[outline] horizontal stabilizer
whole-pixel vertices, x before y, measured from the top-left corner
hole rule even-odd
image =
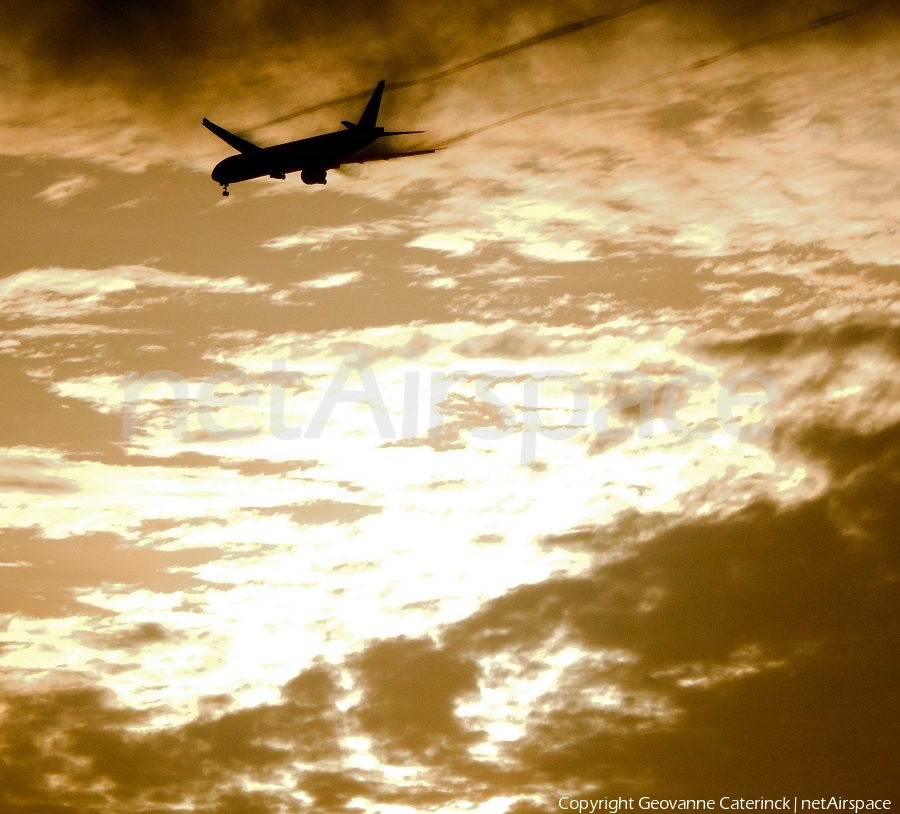
[[[427,132],[423,130],[421,131],[395,131],[385,132],[380,135],[387,136],[393,136],[409,134],[417,134]]]
[[[204,126],[235,149],[244,154],[253,154],[263,151],[261,147],[228,131],[205,118],[201,121]]]
[[[341,123],[344,127],[351,130],[357,128],[358,126],[356,123],[344,120],[342,120]]]

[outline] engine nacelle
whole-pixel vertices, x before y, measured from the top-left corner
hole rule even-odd
[[[306,168],[301,171],[301,179],[303,183],[308,185],[321,184],[327,184],[327,170],[323,168]]]

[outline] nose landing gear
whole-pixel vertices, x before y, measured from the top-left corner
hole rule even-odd
[[[228,184],[222,184],[223,190],[222,194],[224,197],[228,197],[230,193],[228,191]]]

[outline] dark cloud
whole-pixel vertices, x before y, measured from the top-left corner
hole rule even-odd
[[[531,713],[529,734],[506,751],[530,775],[559,790],[602,788],[604,794],[641,793],[709,798],[733,789],[742,794],[858,794],[888,796],[896,790],[894,765],[900,749],[899,702],[892,688],[900,678],[900,597],[896,588],[900,566],[896,538],[900,517],[893,495],[900,486],[900,428],[895,426],[847,459],[850,437],[823,444],[820,437],[807,439],[806,448],[839,460],[842,478],[827,495],[783,510],[762,502],[724,519],[657,523],[651,518],[626,518],[618,528],[586,529],[552,541],[570,548],[607,553],[626,538],[637,548],[586,577],[558,579],[514,590],[448,631],[444,641],[449,653],[472,656],[501,653],[528,660],[557,635],[587,651],[628,654],[610,666],[574,667]],[[611,688],[620,693],[620,704],[606,710],[588,699]]]
[[[698,342],[695,346],[699,354],[719,361],[726,360],[733,371],[740,367],[764,371],[772,376],[782,391],[782,401],[803,400],[810,406],[794,412],[790,420],[781,422],[774,431],[774,449],[791,454],[798,450],[807,458],[826,465],[836,476],[843,477],[894,446],[897,428],[888,420],[890,406],[896,400],[895,381],[891,374],[900,359],[900,330],[888,321],[877,322],[874,318],[869,321],[851,321],[804,330],[785,327],[756,331],[740,338]],[[831,390],[841,386],[859,370],[860,359],[868,357],[889,373],[860,380],[865,390],[862,400],[847,408],[843,426],[835,426],[834,416],[823,415],[822,407],[829,406]],[[863,427],[856,419],[864,413],[868,414]]]
[[[392,82],[386,85],[387,90],[397,90],[438,81],[486,63],[503,58],[522,50],[617,19],[649,6],[653,6],[666,0],[638,0],[627,6],[560,26],[456,64],[431,74],[414,79]],[[262,127],[288,120],[324,109],[366,98],[370,91],[356,93],[297,109],[257,126]]]
[[[4,694],[4,716],[0,730],[0,802],[4,811],[53,812],[78,812],[82,814],[128,810],[164,810],[189,804],[195,811],[235,814],[248,811],[271,812],[282,810],[290,798],[286,793],[248,793],[243,786],[243,779],[270,780],[274,771],[291,768],[294,761],[308,763],[339,758],[340,720],[334,705],[338,692],[333,674],[325,667],[312,667],[285,684],[283,703],[200,717],[182,726],[148,732],[133,729],[147,722],[152,714],[118,707],[109,691],[83,686]],[[312,786],[322,783],[314,775],[303,782]]]
[[[725,123],[731,132],[739,132],[754,135],[772,131],[778,122],[779,116],[777,109],[770,102],[757,98],[742,101],[725,115]]]
[[[892,3],[839,4],[816,0],[787,5],[773,2],[695,0],[688,5],[664,0],[640,0],[619,5],[571,1],[548,10],[537,4],[506,3],[486,8],[478,2],[466,2],[449,11],[401,0],[373,5],[357,0],[345,3],[339,11],[326,2],[271,0],[255,3],[239,3],[160,0],[125,5],[99,0],[65,0],[50,10],[19,0],[8,0],[0,11],[6,37],[40,64],[65,77],[96,74],[112,79],[122,72],[140,72],[142,78],[159,83],[174,81],[185,67],[211,61],[253,63],[273,49],[287,46],[315,57],[337,52],[348,57],[351,69],[381,61],[414,69],[467,52],[473,55],[434,72],[439,78],[641,11],[679,20],[681,27],[697,36],[704,33],[744,40],[815,22],[820,27],[871,9],[890,16],[897,11]],[[496,47],[506,30],[531,26],[540,30]],[[622,33],[606,27],[609,37]]]
[[[452,350],[460,356],[476,358],[497,356],[514,359],[528,359],[533,357],[563,355],[576,352],[584,347],[584,339],[574,339],[561,334],[544,334],[533,326],[519,325],[499,332],[471,336],[454,346]]]
[[[753,0],[733,0],[723,3],[710,0],[690,3],[691,12],[689,26],[702,30],[714,31],[737,42],[781,37],[783,32],[804,33],[821,30],[824,37],[854,43],[866,38],[876,38],[882,34],[878,29],[887,20],[897,21],[897,6],[889,2],[830,2],[826,0],[804,0],[798,3],[785,4],[772,0],[757,2]],[[841,29],[829,28],[839,23],[844,24]]]
[[[466,731],[454,713],[455,704],[463,697],[473,695],[477,690],[477,667],[472,661],[454,656],[437,648],[430,639],[399,639],[381,641],[370,646],[349,662],[356,672],[362,698],[355,710],[362,730],[373,737],[377,750],[388,762],[432,764],[447,759],[449,754],[478,739],[478,735]]]
[[[358,809],[348,804],[356,797],[371,798],[378,787],[363,781],[349,773],[333,771],[313,771],[304,775],[298,786],[312,799],[316,810],[325,811],[357,811]]]
[[[864,46],[872,39],[886,37],[896,22],[895,3],[865,3],[841,7],[819,0],[791,4],[735,2],[643,0],[622,5],[588,3],[578,0],[548,5],[535,1],[486,5],[470,0],[448,9],[400,0],[376,4],[352,0],[337,10],[327,3],[272,0],[239,3],[159,0],[137,4],[117,4],[99,0],[64,0],[50,11],[20,0],[11,0],[0,7],[0,29],[8,63],[36,87],[100,85],[140,108],[142,120],[170,121],[174,111],[180,116],[214,100],[248,109],[265,87],[268,109],[278,114],[264,123],[273,124],[339,104],[351,111],[381,77],[388,79],[396,90],[414,89],[417,105],[427,99],[435,81],[448,81],[463,71],[468,93],[499,109],[509,109],[496,89],[513,83],[505,65],[518,75],[524,65],[520,54],[533,52],[549,64],[558,63],[571,80],[567,55],[553,48],[557,42],[573,43],[577,54],[590,42],[591,59],[603,75],[633,75],[635,66],[620,67],[629,54],[614,47],[651,20],[658,20],[656,48],[721,45],[724,49],[679,67],[656,64],[666,70],[650,81],[711,64],[734,53],[809,33],[823,32],[824,40]],[[532,99],[527,72],[508,101],[522,108]],[[560,84],[542,110],[572,102],[563,97],[567,84]],[[388,108],[413,102],[394,93],[386,103]],[[289,83],[283,75],[313,77],[312,81]]]
[[[824,421],[814,420],[791,432],[783,432],[781,436],[785,443],[800,449],[811,458],[826,465],[838,479],[843,479],[864,467],[876,464],[886,450],[896,449],[900,441],[900,425],[890,425],[880,430],[867,433],[849,428],[837,428]]]
[[[664,132],[677,134],[689,142],[692,127],[710,116],[712,112],[709,106],[698,100],[690,100],[671,104],[660,108],[653,112],[651,116],[651,125]]]
[[[733,339],[723,339],[707,343],[697,343],[698,350],[712,352],[728,358],[742,357],[764,363],[774,358],[795,358],[814,353],[826,348],[834,355],[842,355],[863,347],[870,347],[900,360],[900,326],[874,321],[868,322],[855,322],[851,321],[810,330],[789,328],[755,331],[746,337]]]
[[[76,636],[79,640],[91,647],[102,649],[138,650],[149,645],[170,641],[177,636],[160,624],[155,622],[145,622],[128,629],[109,633],[93,632],[84,632]]]
[[[711,54],[653,74],[637,81],[583,95],[570,95],[458,133],[440,141],[435,145],[442,148],[464,141],[474,136],[541,114],[587,103],[598,103],[614,97],[627,97],[648,86],[703,69],[741,53],[790,41],[798,37],[841,25],[880,6],[876,0],[867,0],[862,3],[804,19],[797,19],[806,11],[795,4],[790,7],[792,11],[800,11],[792,19],[767,29],[774,21],[754,7],[752,14],[734,13],[737,9],[728,6],[730,26],[705,28],[702,23],[717,19],[715,15],[701,15],[688,23],[683,29],[694,32],[697,44],[705,44],[706,40],[724,37],[738,40],[735,44]],[[897,18],[893,17],[885,22],[891,29],[896,28]],[[693,146],[699,142],[692,136],[685,141]],[[735,28],[734,23],[743,27],[743,34]],[[871,26],[867,29],[871,35],[877,29]],[[677,23],[680,28],[684,21],[679,18]],[[869,37],[859,37],[863,42]],[[878,38],[883,37],[883,32],[879,32]],[[776,18],[784,15],[774,14]]]
[[[0,16],[10,44],[26,54],[33,70],[58,78],[77,81],[100,79],[136,92],[138,84],[149,85],[149,93],[201,85],[226,75],[236,75],[291,54],[303,54],[312,65],[330,59],[338,74],[366,74],[368,84],[375,74],[399,77],[426,68],[432,71],[459,49],[471,52],[491,34],[499,35],[523,15],[544,18],[544,14],[518,6],[494,8],[489,16],[477,3],[467,3],[452,12],[402,1],[374,5],[359,1],[344,4],[339,11],[327,3],[269,0],[253,4],[178,2],[166,0],[122,6],[97,0],[69,0],[49,14],[23,2],[4,3]],[[574,9],[559,9],[558,18],[573,13]],[[422,35],[428,32],[441,31],[440,39]]]

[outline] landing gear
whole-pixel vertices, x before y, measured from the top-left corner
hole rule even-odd
[[[230,193],[228,191],[228,184],[222,184],[223,190],[222,194],[224,197],[228,197]]]

